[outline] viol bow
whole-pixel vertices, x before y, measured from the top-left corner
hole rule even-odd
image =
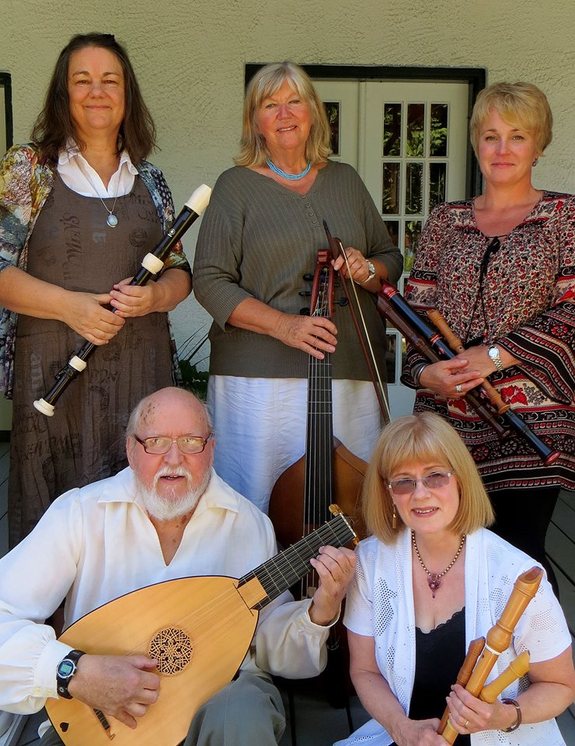
[[[345,278],[340,274],[341,283],[349,308],[351,316],[370,374],[384,422],[389,422],[390,414],[385,389],[379,370],[357,293],[354,282],[349,281],[361,322],[361,328],[355,313],[349,289]],[[340,239],[332,235],[326,221],[322,221],[332,256],[334,260],[342,256],[347,266],[347,258],[344,248]]]
[[[144,257],[138,270],[128,285],[135,286],[143,286],[163,268],[166,257],[174,246],[193,223],[202,213],[208,205],[211,193],[210,187],[204,184],[194,191],[174,221],[170,229],[153,250]],[[87,366],[87,360],[97,346],[93,343],[86,341],[62,368],[56,373],[56,381],[50,391],[46,393],[44,397],[34,401],[34,406],[38,411],[47,416],[53,416],[56,402],[69,385]],[[114,308],[108,304],[107,309],[115,312]]]

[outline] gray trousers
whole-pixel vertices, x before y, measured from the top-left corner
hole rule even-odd
[[[281,695],[268,677],[242,672],[237,678],[204,704],[199,710],[193,720],[186,738],[182,746],[260,746],[277,746],[285,729],[285,715]],[[41,746],[62,746],[63,742],[51,726],[40,741]]]

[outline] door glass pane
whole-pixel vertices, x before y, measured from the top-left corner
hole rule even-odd
[[[400,163],[387,162],[383,164],[382,214],[398,214],[400,210],[399,199],[400,201]]]
[[[422,191],[423,164],[420,162],[411,162],[406,165],[405,214],[418,214],[422,213]]]
[[[446,189],[446,182],[447,164],[444,162],[431,162],[429,166],[429,211],[439,204],[445,201]]]
[[[448,122],[448,104],[431,104],[431,117],[430,140],[430,156],[447,156]]]
[[[424,117],[425,109],[424,104],[409,103],[407,109],[408,109],[407,118],[407,126],[406,157],[424,157]]]
[[[385,103],[384,108],[383,148],[383,156],[399,156],[401,153],[401,104],[395,103]]]
[[[418,220],[413,221],[406,221],[405,224],[404,247],[404,272],[410,272],[412,268],[415,256],[418,241],[421,233],[422,221]]]
[[[399,247],[399,220],[383,220],[389,233],[392,243],[393,241],[394,246]]]
[[[326,112],[331,132],[331,147],[333,155],[340,155],[339,145],[340,133],[340,102],[324,102]]]

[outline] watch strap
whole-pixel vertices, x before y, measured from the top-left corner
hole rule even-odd
[[[498,372],[503,372],[504,368],[499,349],[496,345],[490,345],[488,352],[490,358],[494,364]]]
[[[369,273],[368,277],[360,283],[359,284],[363,285],[371,281],[376,275],[376,269],[374,264],[371,260],[367,260],[367,264]]]
[[[68,699],[72,699],[72,695],[68,691],[69,684],[77,669],[77,664],[80,657],[85,654],[84,651],[78,650],[71,650],[60,662],[57,669],[56,675],[57,691],[59,696]],[[67,675],[62,675],[61,670],[62,664],[71,663],[71,669]]]

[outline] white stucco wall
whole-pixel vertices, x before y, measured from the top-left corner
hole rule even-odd
[[[89,3],[78,0],[0,0],[0,70],[13,74],[14,142],[26,141],[38,110],[57,54],[72,34],[97,30],[114,33],[128,49],[158,129],[161,150],[151,159],[163,169],[173,191],[177,211],[198,183],[213,184],[218,174],[230,165],[240,135],[244,64],[289,58],[301,63],[480,67],[487,68],[488,82],[526,80],[537,84],[547,93],[555,116],[555,139],[537,168],[537,186],[575,191],[575,146],[572,135],[575,111],[575,44],[573,37],[575,6],[571,0],[529,0],[508,4],[495,0],[359,0],[353,3],[330,0],[174,0],[162,3],[157,0],[101,0]],[[179,341],[208,319],[192,297],[174,313]],[[195,225],[184,241],[190,261],[198,229]]]

